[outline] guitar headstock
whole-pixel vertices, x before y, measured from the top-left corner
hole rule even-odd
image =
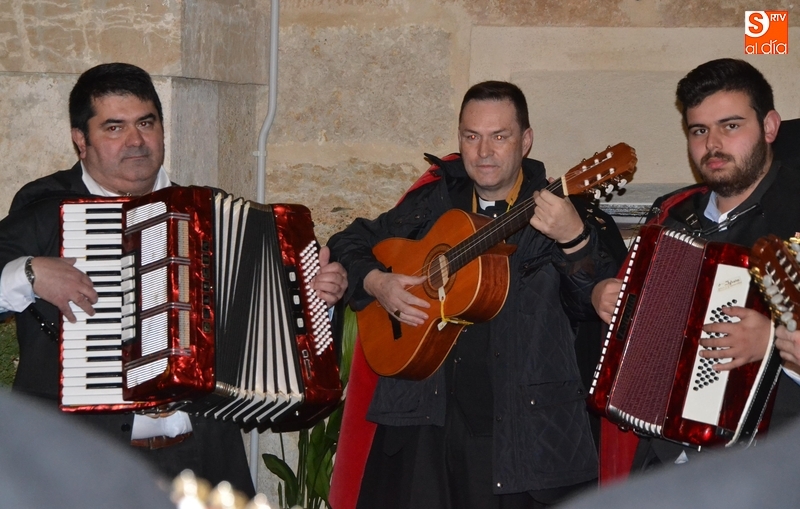
[[[783,323],[789,331],[793,331],[797,328],[797,324],[800,314],[800,290],[798,286],[800,282],[800,264],[798,260],[800,253],[800,239],[792,238],[786,242],[774,235],[769,235],[759,239],[752,248],[750,260],[750,271],[754,280],[759,286],[763,296],[770,308],[775,321]]]
[[[566,173],[562,178],[562,188],[565,196],[588,192],[594,190],[596,198],[622,188],[630,179],[636,168],[637,159],[635,149],[624,143],[619,143],[600,152],[596,153],[590,159],[585,159]]]

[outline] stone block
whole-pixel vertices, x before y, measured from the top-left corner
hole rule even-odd
[[[7,28],[0,39],[0,71],[79,73],[100,62],[123,61],[137,64],[156,74],[172,74],[180,71],[180,27],[182,3],[176,0],[153,2],[146,0],[116,1],[92,0],[85,2],[44,2],[36,0],[10,0],[3,3],[0,9],[0,24]]]

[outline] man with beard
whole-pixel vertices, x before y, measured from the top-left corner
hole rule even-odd
[[[731,59],[718,59],[698,66],[678,83],[677,94],[687,131],[689,156],[704,183],[679,190],[656,201],[650,211],[648,222],[687,232],[710,241],[721,241],[751,247],[759,237],[772,233],[786,239],[800,229],[800,174],[773,157],[772,143],[776,137],[782,120],[774,108],[772,88],[761,73],[747,62]],[[737,323],[708,324],[704,328],[705,332],[723,334],[718,338],[701,340],[702,346],[719,349],[704,351],[701,355],[708,358],[731,358],[727,362],[716,364],[714,370],[729,370],[763,358],[770,335],[770,320],[754,310],[734,306],[723,308],[724,313],[741,320]],[[639,470],[663,463],[684,463],[689,457],[682,447],[662,440],[654,439],[640,441],[633,468]],[[770,429],[780,428],[800,411],[800,389],[783,371]],[[610,279],[597,284],[592,296],[595,308],[603,321],[610,321],[621,286],[620,279]]]

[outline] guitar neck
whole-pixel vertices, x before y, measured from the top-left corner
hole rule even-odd
[[[456,272],[465,265],[523,228],[528,224],[534,213],[536,206],[532,195],[504,214],[484,226],[445,253],[452,273]],[[562,181],[558,179],[546,187],[548,191],[560,197],[564,197]]]

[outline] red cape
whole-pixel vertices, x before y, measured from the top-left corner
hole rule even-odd
[[[375,424],[366,420],[366,415],[378,378],[368,365],[360,346],[360,342],[357,337],[347,388],[339,440],[336,453],[329,497],[330,507],[334,509],[355,509],[366,463],[376,428]],[[398,202],[402,202],[407,194],[418,188],[440,179],[440,175],[433,173],[440,168],[434,164],[410,187]],[[451,154],[443,158],[444,162],[460,159],[459,154]]]

